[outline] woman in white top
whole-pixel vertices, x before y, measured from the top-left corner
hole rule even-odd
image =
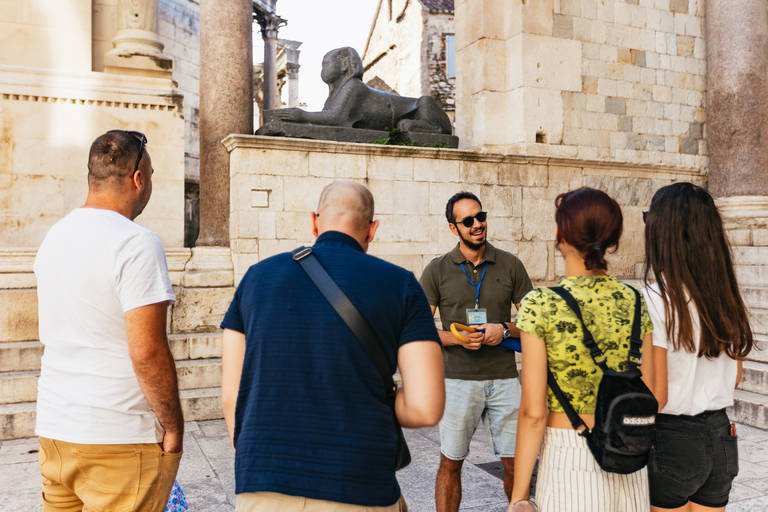
[[[711,196],[702,188],[689,183],[678,183],[660,189],[654,196],[646,218],[646,283],[652,274],[656,282],[643,291],[654,326],[653,335],[655,375],[653,388],[660,405],[655,446],[649,462],[649,481],[652,511],[725,511],[732,482],[738,471],[737,439],[724,409],[733,404],[733,392],[741,377],[742,361],[753,347],[753,337],[744,303],[740,295],[721,218]]]

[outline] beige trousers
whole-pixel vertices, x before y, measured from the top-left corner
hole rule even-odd
[[[369,507],[293,496],[269,492],[257,492],[255,493],[242,493],[237,495],[236,512],[407,512],[407,507],[402,496],[398,502],[390,506],[384,507]]]
[[[39,461],[43,484],[42,492],[43,512],[99,512],[107,510],[114,512],[140,511],[145,512],[164,512],[180,463],[182,453],[164,453],[158,443],[115,445],[89,445],[69,443],[40,437]]]

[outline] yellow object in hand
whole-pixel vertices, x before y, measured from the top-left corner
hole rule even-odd
[[[476,329],[472,327],[457,323],[453,323],[449,326],[451,331],[462,343],[470,343],[471,340],[462,336],[459,331],[476,332]]]

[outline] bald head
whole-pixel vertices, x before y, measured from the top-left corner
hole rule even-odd
[[[324,230],[335,229],[340,225],[347,225],[359,231],[366,231],[374,213],[374,200],[370,191],[363,185],[350,180],[335,182],[325,187],[321,194],[318,207],[317,214],[322,220]]]

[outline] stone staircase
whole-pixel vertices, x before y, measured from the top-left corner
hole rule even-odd
[[[768,262],[768,247],[755,247],[746,254],[740,251],[735,251],[735,259],[737,276],[741,284],[742,296],[751,314],[751,323],[756,342],[756,346],[744,364],[742,381],[735,393],[735,404],[729,411],[730,417],[736,421],[768,430],[768,266],[764,263]]]
[[[221,333],[207,333],[202,334],[174,334],[169,336],[172,351],[176,364],[183,412],[186,422],[221,418]],[[36,409],[37,382],[40,372],[40,360],[43,353],[43,345],[37,341],[18,341],[14,342],[0,342],[0,441],[34,436]]]

